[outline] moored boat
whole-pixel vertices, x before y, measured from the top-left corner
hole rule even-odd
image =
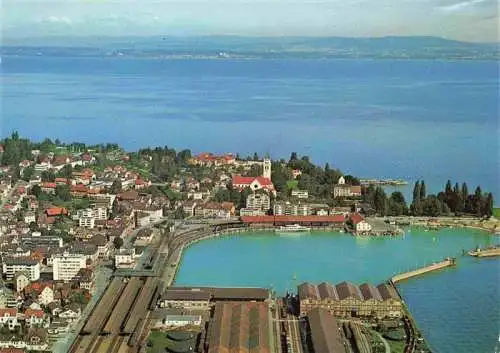
[[[309,227],[305,227],[298,224],[295,224],[291,225],[287,225],[278,227],[280,228],[275,229],[275,232],[283,234],[290,233],[297,233],[310,232],[311,229]]]

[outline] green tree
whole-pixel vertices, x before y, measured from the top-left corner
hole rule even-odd
[[[493,206],[494,204],[493,195],[491,192],[487,194],[486,199],[484,203],[484,208],[482,214],[488,217],[488,218],[492,216],[493,214]]]
[[[41,177],[42,181],[47,182],[54,182],[56,177],[55,173],[51,170],[46,170],[41,173]]]
[[[30,193],[38,198],[42,192],[41,187],[37,184],[35,184],[31,189]]]
[[[299,158],[298,157],[296,152],[292,152],[290,157],[289,162],[294,161],[295,161]]]
[[[32,166],[28,167],[27,167],[22,170],[22,179],[26,181],[29,181],[33,175],[35,170],[34,171],[34,167],[30,167]]]
[[[59,184],[61,185],[57,185],[55,189],[55,196],[61,200],[64,201],[70,201],[71,199],[71,194],[69,185],[65,184]]]
[[[109,192],[112,194],[117,194],[122,192],[122,184],[121,179],[118,178],[114,180],[110,188]]]
[[[59,177],[68,179],[72,177],[73,169],[72,165],[70,164],[65,164],[58,173],[57,176]]]
[[[255,152],[253,156],[253,161],[258,161],[259,159],[259,157],[257,153]]]
[[[421,194],[420,188],[420,182],[421,181],[417,180],[414,187],[413,192],[413,204],[419,203]]]
[[[469,195],[467,184],[466,182],[463,182],[461,190],[462,195],[463,209],[464,212],[470,212],[470,208],[468,203]]]
[[[422,200],[426,198],[426,188],[425,183],[422,179],[420,186],[420,199]]]
[[[482,191],[480,186],[477,186],[476,190],[475,188],[474,199],[474,207],[472,211],[478,216],[482,216],[481,215],[483,209],[482,204],[483,198]]]
[[[115,249],[119,249],[123,246],[124,242],[122,238],[120,236],[116,236],[113,240],[113,244]]]

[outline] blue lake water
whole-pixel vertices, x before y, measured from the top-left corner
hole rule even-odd
[[[5,136],[15,129],[32,138],[57,137],[67,141],[102,142],[115,141],[130,149],[151,145],[164,145],[201,151],[253,153],[270,153],[274,158],[289,157],[291,150],[310,155],[316,163],[328,162],[344,171],[363,177],[425,178],[430,192],[436,192],[450,178],[459,182],[468,181],[470,191],[478,184],[499,196],[498,94],[499,88],[497,63],[476,61],[312,60],[273,59],[249,60],[165,60],[147,58],[26,56],[5,56],[1,65],[2,101],[0,135]]]
[[[498,258],[478,260],[462,255],[462,250],[499,243],[499,239],[478,231],[459,229],[446,229],[435,232],[427,232],[414,228],[404,236],[393,239],[381,238],[356,238],[346,234],[314,232],[310,235],[277,236],[272,233],[261,233],[230,236],[194,244],[185,251],[175,283],[179,285],[218,286],[260,286],[274,289],[280,294],[296,290],[296,285],[305,281],[316,283],[327,281],[334,283],[346,280],[359,284],[366,282],[379,284],[397,273],[440,260],[447,256],[458,256],[458,266],[403,282],[398,285],[404,298],[417,321],[419,327],[435,352],[442,353],[479,353],[493,352],[500,330],[499,315],[500,309],[498,280],[500,273]]]

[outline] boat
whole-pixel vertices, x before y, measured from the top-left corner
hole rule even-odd
[[[275,229],[275,232],[280,233],[297,233],[310,232],[311,229],[307,227],[301,226],[298,224],[294,224],[292,225],[287,225],[278,227],[280,228]]]

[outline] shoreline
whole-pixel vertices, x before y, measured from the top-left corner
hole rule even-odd
[[[238,235],[251,232],[260,233],[267,233],[274,232],[275,227],[270,227],[268,228],[232,228],[214,233],[212,233],[208,230],[203,231],[199,234],[199,238],[192,239],[182,244],[178,251],[177,259],[174,263],[176,266],[173,274],[170,278],[170,280],[165,279],[165,286],[168,287],[174,285],[178,274],[179,269],[183,260],[185,250],[198,243],[206,240],[217,239],[228,236],[229,237],[233,235]],[[469,229],[488,233],[490,235],[494,234],[491,230],[473,226],[459,226],[457,225],[452,227],[442,226],[436,228],[437,231],[448,228]],[[322,231],[337,233],[336,235],[350,235],[354,237],[359,237],[338,229],[315,229],[311,229],[311,233]],[[426,225],[412,224],[407,226],[409,230],[413,227],[418,228],[426,227]],[[365,238],[380,238],[375,236],[368,236]],[[395,238],[397,237],[391,236],[386,238]]]

